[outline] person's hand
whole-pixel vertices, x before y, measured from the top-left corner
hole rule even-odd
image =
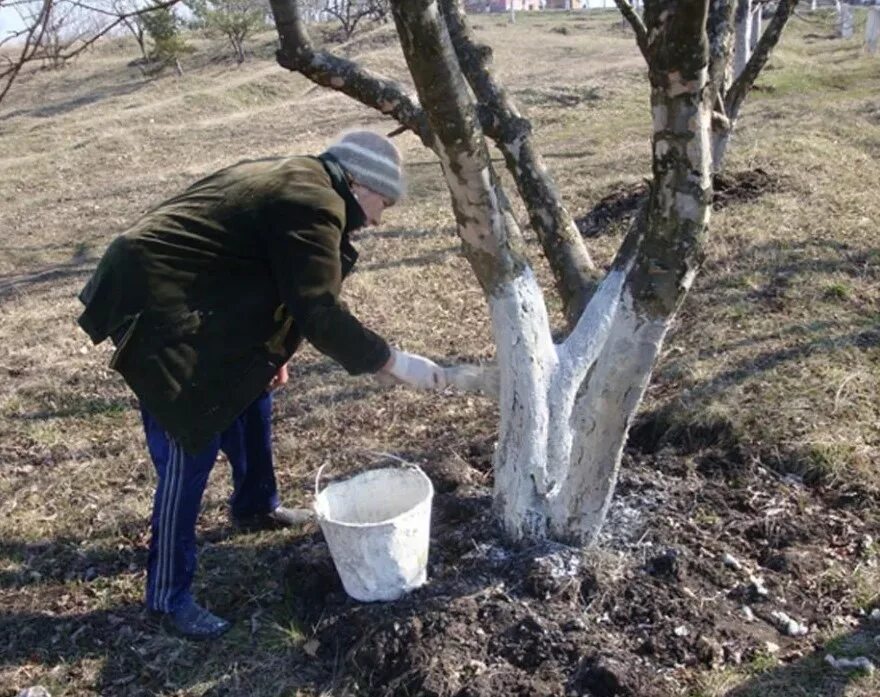
[[[416,388],[441,390],[446,387],[447,383],[445,370],[431,360],[418,355],[392,349],[390,361],[376,374],[380,382],[387,382],[389,378]]]
[[[268,391],[273,391],[286,384],[287,384],[289,378],[287,365],[283,364],[278,370],[271,380],[268,386]]]

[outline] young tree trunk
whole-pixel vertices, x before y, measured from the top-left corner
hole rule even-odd
[[[854,18],[852,6],[846,3],[841,2],[839,5],[838,16],[838,32],[839,38],[846,39],[852,38],[854,34]]]
[[[880,7],[873,7],[868,9],[868,14],[866,26],[866,39],[865,48],[867,53],[872,55],[877,53],[878,49],[878,39],[880,39]]]
[[[751,54],[752,10],[752,5],[751,0],[738,0],[736,8],[735,21],[734,73],[734,79],[738,78],[743,72]]]
[[[763,23],[762,13],[763,13],[762,5],[759,5],[752,10],[750,37],[750,54],[756,48],[762,33]]]
[[[435,138],[432,146],[442,162],[465,252],[484,289],[490,308],[501,376],[499,443],[495,463],[495,506],[511,539],[554,538],[578,543],[594,541],[608,508],[628,427],[645,388],[669,322],[696,272],[711,192],[709,138],[710,110],[704,98],[708,72],[705,27],[706,5],[699,2],[663,2],[664,13],[650,13],[653,33],[652,102],[655,118],[654,155],[655,186],[646,217],[633,230],[571,334],[561,345],[553,345],[541,290],[518,249],[521,240],[490,165],[470,92],[460,75],[450,39],[432,0],[399,0],[392,5],[404,53]]]
[[[713,171],[718,172],[723,170],[727,149],[742,106],[756,79],[768,61],[772,50],[780,41],[783,31],[795,9],[798,0],[779,0],[773,18],[759,40],[754,52],[740,74],[726,91],[721,87],[720,82],[716,82],[715,89],[723,106],[723,118],[713,119],[712,145],[713,159]],[[723,81],[717,69],[712,81]]]
[[[501,376],[499,441],[495,459],[495,506],[511,539],[552,537],[577,543],[595,541],[610,502],[629,425],[639,404],[669,326],[699,267],[711,199],[712,123],[734,122],[744,98],[779,38],[796,0],[779,0],[777,13],[736,82],[726,92],[715,80],[724,73],[732,35],[732,0],[658,0],[647,5],[643,21],[625,0],[617,0],[648,62],[653,116],[653,181],[648,203],[628,233],[604,280],[599,284],[568,337],[560,345],[553,342],[542,292],[525,258],[523,239],[493,170],[483,135],[504,120],[502,100],[487,98],[476,80],[469,86],[461,72],[469,69],[449,34],[456,31],[434,0],[394,0],[392,9],[402,48],[421,103],[421,110],[399,86],[371,75],[347,61],[312,50],[290,0],[271,0],[282,46],[279,62],[397,118],[438,155],[448,185],[463,250],[485,294],[489,307]],[[714,5],[710,46],[707,23],[710,1]]]

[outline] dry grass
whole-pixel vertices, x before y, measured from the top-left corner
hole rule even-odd
[[[77,293],[107,243],[145,208],[205,173],[243,158],[318,151],[340,129],[357,124],[391,126],[372,112],[280,69],[271,61],[271,35],[260,37],[260,58],[236,68],[205,43],[190,60],[186,77],[145,81],[125,62],[137,55],[130,44],[108,43],[60,73],[38,72],[19,84],[0,114],[0,247],[0,608],[0,679],[0,695],[40,682],[58,695],[308,695],[322,690],[301,646],[310,628],[289,625],[281,581],[286,533],[233,537],[224,518],[229,476],[221,463],[208,489],[200,529],[204,541],[197,593],[237,623],[230,637],[210,647],[182,642],[155,628],[139,609],[153,478],[130,393],[107,366],[108,348],[91,346],[75,325]],[[730,170],[762,167],[784,178],[782,189],[750,204],[729,207],[714,217],[705,271],[686,303],[647,398],[644,411],[678,434],[709,423],[753,457],[845,487],[877,490],[880,359],[877,221],[880,217],[880,61],[862,56],[858,43],[809,38],[817,26],[796,21],[749,103],[732,147]],[[477,35],[495,46],[497,70],[534,121],[541,146],[573,211],[582,213],[617,184],[636,182],[649,174],[646,72],[631,36],[620,30],[609,12],[589,15],[521,16],[515,26],[493,17],[479,17]],[[439,166],[411,135],[400,138],[411,170],[411,198],[388,215],[384,230],[363,236],[361,269],[346,286],[347,299],[363,319],[401,347],[444,359],[491,357],[492,348],[480,291],[460,256]],[[297,356],[292,383],[278,398],[275,426],[280,487],[291,503],[306,503],[315,468],[327,461],[337,472],[364,463],[366,451],[391,451],[424,461],[493,433],[494,407],[481,399],[415,394],[348,377],[314,351]],[[398,48],[381,41],[353,48],[376,70],[404,77]],[[830,695],[806,663],[803,675],[769,670],[767,679],[797,680],[800,694],[758,683],[758,694]],[[753,673],[738,669],[701,694],[724,694]],[[609,237],[590,243],[597,260],[608,262],[619,240]],[[868,695],[879,686],[857,681],[837,694]]]

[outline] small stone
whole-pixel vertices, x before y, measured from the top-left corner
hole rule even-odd
[[[825,655],[825,662],[833,668],[837,670],[859,670],[871,675],[875,672],[875,666],[866,656],[860,656],[854,659],[846,658],[836,658],[830,654]]]
[[[749,575],[749,581],[752,588],[756,594],[762,597],[769,597],[769,591],[765,586],[763,578],[752,575]]]
[[[808,632],[808,628],[804,625],[798,622],[783,612],[779,611],[775,611],[770,614],[776,623],[778,629],[783,633],[789,636],[805,636]]]
[[[573,618],[565,623],[562,627],[563,631],[570,632],[581,631],[586,629],[586,623],[580,618]]]
[[[742,563],[729,553],[725,553],[723,560],[724,565],[728,567],[738,571],[742,569]]]
[[[880,622],[880,608],[876,608],[871,611],[871,612],[869,616],[872,621]]]
[[[312,639],[304,643],[302,648],[305,653],[311,657],[315,657],[317,654],[320,647],[320,643],[317,639]]]
[[[755,621],[755,616],[753,612],[749,606],[744,605],[741,609],[744,617],[747,622],[751,622]]]
[[[768,654],[774,655],[780,651],[780,646],[776,643],[769,641],[765,641],[765,649]]]
[[[41,686],[31,686],[33,687],[25,688],[18,693],[17,697],[51,697],[51,695],[45,687]]]
[[[685,637],[689,635],[689,629],[684,625],[678,625],[673,631],[674,635],[678,637]]]

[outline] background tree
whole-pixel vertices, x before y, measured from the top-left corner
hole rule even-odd
[[[173,65],[178,75],[184,75],[180,59],[192,50],[185,41],[180,32],[180,21],[170,7],[160,7],[151,12],[142,14],[145,31],[153,43],[148,56],[154,65],[149,72],[158,72],[168,66]]]
[[[187,4],[201,24],[209,31],[223,36],[227,39],[235,52],[237,62],[241,63],[245,61],[244,43],[248,37],[266,27],[265,5],[255,0],[189,0]]]
[[[339,24],[345,39],[350,38],[355,32],[362,21],[375,17],[377,10],[383,3],[372,0],[326,0],[322,9],[322,13],[336,20]]]
[[[76,20],[77,29],[73,40],[57,44],[58,48],[50,60],[63,64],[87,50],[97,41],[130,19],[166,10],[176,4],[180,0],[167,0],[128,10],[119,10],[89,3],[85,0],[39,0],[35,2],[14,0],[4,4],[16,6],[20,11],[24,27],[0,39],[0,48],[8,45],[8,50],[0,53],[0,104],[26,66],[47,57],[45,46],[47,41],[51,44],[53,34],[62,30],[55,26],[61,17],[69,17]],[[5,0],[0,0],[1,7]]]
[[[136,11],[139,9],[135,0],[112,0],[111,5],[113,10],[119,18],[122,24],[134,38],[137,43],[140,50],[143,61],[147,62],[149,59],[147,43],[147,36],[143,16]]]
[[[271,0],[281,43],[279,62],[395,118],[438,155],[447,181],[463,250],[488,300],[501,378],[499,440],[495,458],[495,505],[508,535],[513,539],[550,537],[578,543],[595,541],[610,503],[626,435],[670,325],[700,265],[708,218],[714,152],[724,153],[734,121],[725,114],[729,104],[735,116],[795,5],[781,1],[774,19],[739,78],[727,91],[723,82],[733,50],[733,0],[656,0],[646,3],[643,20],[625,0],[617,2],[636,32],[637,42],[648,63],[653,121],[652,180],[649,198],[625,238],[606,276],[596,284],[581,238],[570,235],[564,216],[555,219],[549,212],[565,210],[531,139],[531,128],[491,73],[491,50],[472,41],[460,3],[454,0],[393,1],[392,7],[404,54],[418,94],[417,99],[396,83],[370,73],[354,63],[313,48],[298,15],[295,0]],[[559,343],[554,343],[543,295],[524,254],[524,239],[488,157],[486,134],[499,145],[536,228],[569,313],[570,333]]]

